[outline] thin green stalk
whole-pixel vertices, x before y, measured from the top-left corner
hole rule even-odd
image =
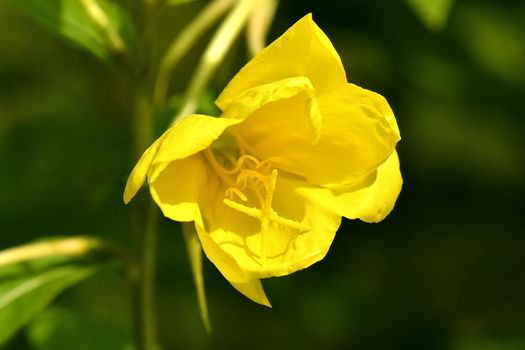
[[[134,262],[130,268],[130,278],[132,285],[132,293],[134,313],[135,341],[137,350],[155,350],[160,349],[157,338],[155,296],[155,271],[158,211],[156,207],[150,198],[142,197],[134,206],[132,214],[134,257]],[[134,159],[137,159],[152,142],[154,137],[154,126],[151,88],[152,84],[153,68],[157,18],[162,2],[158,1],[145,1],[137,6],[135,14],[137,36],[136,41],[136,49],[133,56],[132,67],[132,81],[134,90],[133,99],[133,135],[134,147],[133,151]]]
[[[133,236],[135,256],[135,261],[131,271],[135,320],[136,345],[138,350],[155,350],[159,349],[157,338],[155,303],[155,274],[157,227],[157,210],[151,198],[144,196],[134,204],[133,213]],[[150,103],[145,94],[139,92],[135,99],[136,120],[135,125],[135,150],[143,149],[152,142],[152,117]],[[139,91],[147,92],[147,90],[139,89]]]
[[[154,102],[156,107],[162,105],[165,101],[169,84],[174,68],[181,59],[197,41],[198,38],[212,25],[216,22],[221,15],[233,4],[234,0],[216,0],[208,4],[191,23],[189,23],[181,33],[173,40],[161,62],[155,85],[154,94]]]
[[[138,350],[154,350],[159,349],[157,338],[155,304],[155,272],[157,229],[157,209],[150,198],[142,197],[142,201],[138,201],[133,212],[133,218],[136,264],[134,271],[136,279],[134,288],[137,346]],[[153,135],[153,122],[151,106],[151,102],[148,98],[148,91],[139,78],[135,100],[135,154],[139,149],[141,153],[152,141]]]
[[[135,321],[136,343],[138,350],[155,350],[159,348],[157,340],[155,304],[155,271],[157,212],[154,204],[150,198],[144,196],[135,205],[133,212],[135,263],[133,271],[135,279],[134,284]],[[137,92],[135,98],[135,154],[139,149],[141,153],[152,141],[153,135],[151,103],[148,99],[147,89],[143,86],[137,86]]]
[[[155,308],[155,275],[157,243],[157,228],[158,216],[157,209],[154,203],[150,199],[149,203],[143,240],[143,252],[141,261],[142,269],[142,312],[143,322],[142,327],[144,340],[144,349],[149,350],[155,350],[160,348],[157,341],[157,324]]]
[[[232,10],[221,24],[217,31],[214,35],[200,60],[186,93],[183,106],[177,116],[173,119],[172,124],[182,117],[195,112],[198,102],[198,100],[212,75],[214,74],[223,59],[244,26],[250,15],[256,2],[255,0],[238,0]]]

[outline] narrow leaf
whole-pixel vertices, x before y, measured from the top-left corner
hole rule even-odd
[[[53,301],[56,296],[66,289],[76,284],[90,276],[101,268],[98,266],[89,266],[68,265],[34,273],[30,273],[24,276],[19,276],[0,280],[0,345],[5,342],[17,331],[26,324],[49,304]]]
[[[196,287],[201,317],[207,332],[211,334],[211,327],[205,294],[202,266],[202,248],[193,224],[184,222],[183,224],[183,232],[186,243],[187,249]]]
[[[71,257],[79,257],[95,251],[105,252],[111,249],[110,245],[97,237],[85,236],[76,236],[78,237],[56,238],[51,238],[41,239],[35,242],[0,251],[0,268],[11,265],[32,261],[43,258],[62,256]]]

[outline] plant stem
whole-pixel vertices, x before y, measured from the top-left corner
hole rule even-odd
[[[157,227],[157,209],[151,199],[146,196],[141,196],[139,201],[134,204],[132,215],[134,249],[135,261],[132,272],[132,276],[135,322],[136,346],[138,350],[154,350],[158,349],[155,308],[155,274]],[[138,87],[135,103],[135,150],[143,149],[148,146],[152,138],[152,116],[150,104],[145,93],[139,93],[144,90]]]
[[[142,324],[143,346],[144,350],[152,350],[159,349],[157,338],[157,325],[155,307],[155,273],[156,259],[157,237],[157,227],[158,217],[157,209],[152,200],[149,200],[145,228],[144,232],[141,262],[142,270],[141,289],[142,307]]]
[[[158,214],[156,206],[149,197],[143,196],[133,206],[133,234],[135,262],[132,271],[132,276],[135,322],[136,347],[140,350],[155,350],[159,348],[157,340],[155,304],[155,269],[156,257],[157,223]],[[149,102],[143,94],[139,94],[135,99],[136,110],[135,133],[135,149],[143,149],[151,142],[152,128],[152,115]]]
[[[137,350],[156,350],[160,348],[158,344],[156,323],[155,300],[155,272],[158,212],[156,206],[149,197],[142,196],[134,205],[132,215],[134,254],[135,258],[130,270],[130,277],[132,285],[132,293],[134,313],[135,341]],[[155,1],[146,1],[136,9],[137,39],[136,49],[132,63],[133,105],[133,155],[136,160],[151,143],[154,137],[154,126],[151,88],[154,46],[156,35],[156,20],[161,2]]]

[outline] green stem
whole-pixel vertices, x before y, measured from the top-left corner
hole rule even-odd
[[[136,344],[138,350],[154,350],[159,349],[157,338],[155,303],[155,269],[156,257],[157,223],[158,216],[156,206],[150,198],[143,197],[134,204],[133,213],[135,264],[132,270],[133,295],[134,303]],[[151,144],[152,126],[152,116],[149,101],[141,94],[135,98],[137,113],[135,127],[135,148],[144,150],[144,144]]]
[[[141,261],[142,269],[142,289],[141,293],[142,301],[142,322],[143,343],[144,349],[149,350],[159,349],[157,338],[157,325],[155,307],[155,273],[156,259],[157,237],[157,224],[158,220],[157,209],[154,203],[150,199],[149,203],[143,240],[143,252]]]
[[[137,348],[141,350],[154,350],[159,348],[157,340],[154,291],[155,277],[156,246],[157,234],[156,230],[157,222],[157,208],[151,199],[142,197],[142,201],[138,202],[134,209],[135,242],[136,268],[137,278],[135,288],[135,303],[137,342]],[[151,102],[148,97],[148,91],[139,80],[135,100],[135,151],[143,152],[153,139],[153,118],[151,106]]]
[[[158,344],[157,336],[155,304],[155,272],[158,210],[150,198],[142,197],[134,206],[132,215],[134,255],[134,262],[130,269],[130,277],[132,285],[132,293],[134,313],[135,341],[137,350],[156,350],[160,348]],[[134,89],[133,100],[134,111],[133,122],[134,159],[137,159],[152,142],[154,137],[154,122],[153,117],[152,94],[153,58],[156,35],[156,22],[161,1],[146,1],[136,9],[137,37],[136,51],[133,58],[132,81]]]
[[[155,308],[155,271],[157,230],[157,208],[150,198],[143,196],[134,204],[133,213],[135,263],[132,271],[136,345],[138,350],[154,350],[158,349]],[[151,143],[153,134],[152,123],[151,103],[147,97],[147,89],[137,87],[138,91],[135,97],[135,151],[141,150],[141,152]]]

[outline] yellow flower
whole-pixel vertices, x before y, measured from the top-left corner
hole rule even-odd
[[[395,146],[400,138],[394,115],[385,99],[380,95],[348,83],[340,58],[327,37],[308,14],[248,63],[231,81],[215,102],[223,112],[220,118],[198,115],[184,117],[161,136],[143,155],[129,177],[123,200],[129,202],[147,178],[152,196],[166,217],[178,221],[194,221],[197,233],[206,255],[233,286],[252,300],[265,305],[270,305],[259,281],[263,278],[286,275],[309,266],[325,256],[343,217],[377,223],[391,211],[400,191],[402,183]]]

